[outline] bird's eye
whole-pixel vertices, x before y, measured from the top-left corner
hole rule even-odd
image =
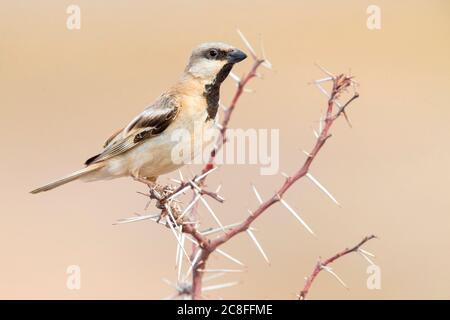
[[[211,58],[215,58],[218,54],[217,50],[213,49],[208,52],[208,56]]]

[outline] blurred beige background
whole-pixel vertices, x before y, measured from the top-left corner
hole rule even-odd
[[[173,292],[160,278],[175,279],[175,240],[170,232],[149,222],[112,226],[116,220],[143,211],[146,200],[135,193],[146,188],[128,179],[86,184],[77,182],[45,194],[29,195],[29,190],[80,167],[84,160],[97,152],[110,133],[123,125],[150,103],[180,75],[193,46],[205,41],[224,41],[243,47],[234,29],[238,27],[257,45],[259,34],[263,35],[267,53],[274,66],[275,72],[264,71],[264,79],[250,83],[256,93],[243,96],[231,124],[237,128],[280,128],[280,170],[292,173],[304,159],[301,149],[310,149],[314,139],[311,131],[324,107],[324,98],[307,82],[322,76],[313,63],[319,62],[335,72],[346,72],[350,69],[360,83],[361,98],[352,105],[350,113],[354,126],[351,130],[340,120],[333,130],[333,136],[312,167],[313,174],[331,190],[344,207],[338,208],[309,182],[303,181],[289,191],[286,198],[318,234],[317,240],[310,236],[283,207],[276,205],[257,221],[257,236],[273,263],[269,267],[244,234],[226,246],[227,251],[247,263],[249,272],[212,281],[218,283],[239,279],[241,286],[216,291],[212,296],[228,298],[294,299],[319,256],[327,257],[373,232],[381,238],[366,245],[367,250],[374,252],[382,273],[382,290],[366,289],[366,261],[358,255],[347,256],[333,267],[351,288],[347,292],[328,273],[321,274],[310,292],[310,299],[336,299],[450,298],[450,234],[449,162],[450,6],[448,1],[239,1],[214,2],[202,0],[190,1],[25,1],[1,1],[0,20],[0,90],[2,150],[1,157],[0,298],[35,298],[90,299],[94,298],[159,299]],[[209,181],[212,187],[223,181],[226,205],[212,203],[224,223],[239,222],[257,203],[249,187],[252,181],[265,197],[269,196],[282,181],[282,176],[259,176],[259,166],[225,166]],[[73,2],[81,7],[81,31],[69,31],[66,27],[66,7]],[[382,30],[368,31],[366,10],[369,4],[378,4],[382,11]],[[70,264],[81,266],[81,291],[66,289],[66,269]],[[227,104],[235,88],[228,79],[221,100]],[[233,267],[231,263],[220,257],[213,257],[210,266]],[[242,74],[252,63],[248,60],[237,67],[236,74]]]

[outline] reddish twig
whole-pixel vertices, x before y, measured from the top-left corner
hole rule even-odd
[[[216,157],[220,150],[227,141],[226,134],[232,114],[234,110],[239,99],[244,91],[244,89],[249,82],[255,77],[257,76],[257,69],[266,61],[263,59],[259,59],[254,55],[254,61],[252,66],[250,70],[237,84],[237,88],[229,106],[224,110],[224,115],[222,120],[220,124],[219,134],[216,140],[213,148],[210,153],[208,161],[203,167],[201,171],[202,174],[206,173],[214,168],[214,162]],[[196,203],[190,211],[195,214],[197,210],[198,203]],[[199,185],[204,185],[206,177],[199,181]],[[196,256],[196,249],[194,244],[193,249],[192,256]],[[196,274],[194,269],[194,277],[196,276],[201,277],[201,274]],[[193,285],[194,290],[201,287]],[[193,202],[196,196],[194,193],[192,200]],[[211,194],[208,195],[212,196]]]
[[[344,108],[351,102],[359,96],[356,92],[334,115],[333,113],[336,100],[353,83],[351,77],[342,74],[333,78],[333,87],[329,97],[324,127],[318,137],[312,150],[299,170],[291,176],[287,177],[284,183],[271,198],[264,202],[245,219],[242,223],[228,231],[219,237],[213,240],[207,239],[197,234],[195,228],[184,229],[185,232],[190,233],[195,236],[200,245],[202,251],[200,255],[199,262],[193,271],[192,294],[192,299],[199,299],[201,296],[203,273],[197,271],[197,269],[203,269],[210,254],[216,250],[216,248],[228,241],[238,234],[248,230],[251,224],[264,212],[274,204],[279,201],[291,186],[300,179],[306,176],[313,161],[330,136],[329,131],[335,120],[346,111]],[[260,65],[261,61],[257,61],[254,66],[245,79],[249,79],[244,83],[253,78],[257,67]],[[237,101],[243,90],[243,86],[238,86],[238,92],[233,100],[233,110]],[[213,162],[204,167],[207,169],[213,167]],[[227,125],[231,113],[225,119]],[[211,158],[214,161],[215,152]],[[228,126],[224,125],[224,130]],[[193,254],[195,256],[196,250]]]
[[[226,134],[231,117],[239,99],[244,91],[245,86],[255,77],[257,76],[257,71],[258,69],[264,61],[263,59],[255,59],[250,71],[238,82],[236,91],[229,106],[225,110],[223,119],[220,125],[220,131],[208,161],[204,166],[202,170],[202,174],[214,168],[214,162],[217,155],[220,150],[227,141]],[[194,247],[191,257],[195,257],[198,250],[202,249],[202,253],[200,257],[199,261],[193,271],[192,290],[192,299],[201,299],[202,281],[203,273],[198,271],[199,269],[203,269],[210,254],[214,251],[217,246],[213,248],[209,239],[200,235],[194,226],[190,226],[183,231],[194,236],[200,245],[200,248],[194,246]],[[201,184],[205,183],[205,178],[201,180]]]
[[[353,252],[357,252],[360,248],[362,246],[367,242],[372,239],[376,238],[375,234],[366,237],[355,246],[351,248],[347,248],[324,261],[318,261],[312,273],[307,279],[305,284],[302,290],[299,295],[299,300],[304,300],[310,289],[314,281],[320,272],[326,267],[338,259],[348,254]]]
[[[347,120],[346,107],[359,96],[357,92],[342,106],[337,100],[349,87],[353,87],[354,83],[351,77],[343,74],[336,76],[332,75],[325,71],[329,77],[320,81],[332,81],[333,86],[331,92],[327,92],[316,82],[319,88],[328,98],[326,115],[313,148],[300,168],[291,176],[287,176],[285,181],[274,195],[264,202],[257,193],[260,204],[243,222],[226,228],[222,226],[202,195],[207,195],[221,202],[223,198],[213,192],[208,191],[203,188],[206,176],[215,169],[214,161],[219,151],[227,141],[226,135],[231,116],[246,86],[250,80],[257,76],[257,70],[262,65],[270,67],[270,63],[264,59],[258,58],[244,37],[243,39],[255,60],[250,70],[242,79],[238,80],[238,86],[229,106],[226,110],[219,128],[220,131],[208,161],[203,168],[201,174],[189,182],[179,181],[180,186],[170,194],[170,190],[162,188],[161,195],[152,192],[149,197],[157,200],[157,208],[162,209],[161,215],[166,217],[167,224],[172,230],[179,244],[179,248],[186,255],[181,240],[181,233],[187,234],[193,243],[193,250],[190,256],[190,271],[192,271],[192,283],[188,286],[183,286],[184,290],[181,294],[185,295],[188,287],[193,300],[202,298],[203,276],[207,260],[213,252],[222,252],[217,248],[238,234],[247,231],[257,245],[267,261],[267,257],[251,232],[251,224],[263,213],[274,204],[280,201],[297,216],[282,198],[292,185],[306,176],[324,190],[318,181],[309,174],[309,168],[326,142],[332,136],[329,132],[333,124],[342,114]],[[202,201],[221,227],[224,232],[218,237],[211,239],[197,229],[196,218],[196,199]],[[179,194],[190,188],[194,191],[193,201],[186,208],[189,214],[187,220],[183,219],[185,212],[181,213],[181,209],[172,201]],[[367,239],[349,251],[340,253],[337,257],[331,258],[323,263],[322,267],[341,256],[358,249]],[[317,274],[313,274],[304,294],[305,295]],[[329,197],[337,203],[333,197],[325,190]]]
[[[227,241],[237,234],[247,230],[253,221],[257,219],[261,214],[274,204],[279,201],[289,188],[297,181],[306,175],[313,161],[325,143],[331,136],[329,132],[332,125],[337,118],[332,114],[333,110],[334,101],[341,92],[342,88],[341,82],[348,83],[345,87],[350,84],[351,79],[343,75],[339,75],[335,80],[331,96],[328,101],[327,116],[325,120],[325,124],[323,129],[317,140],[315,145],[302,166],[294,175],[287,177],[284,183],[274,195],[268,200],[264,202],[255,210],[252,213],[246,220],[239,225],[220,237],[214,240],[210,245],[215,248]],[[358,95],[356,94],[350,99],[352,100]]]

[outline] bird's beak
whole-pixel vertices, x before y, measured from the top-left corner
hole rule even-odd
[[[247,58],[247,56],[245,53],[238,49],[233,49],[233,50],[229,52],[227,56],[227,60],[231,63],[237,63]]]

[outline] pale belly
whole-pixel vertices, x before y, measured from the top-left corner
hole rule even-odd
[[[161,175],[173,171],[190,162],[195,157],[204,152],[207,147],[211,144],[211,136],[205,135],[206,131],[211,129],[213,122],[212,120],[206,121],[206,112],[200,112],[196,114],[180,114],[176,121],[163,132],[159,135],[151,138],[123,154],[107,160],[104,167],[85,180],[97,180],[110,179],[125,176],[130,176],[144,178],[155,178]]]

